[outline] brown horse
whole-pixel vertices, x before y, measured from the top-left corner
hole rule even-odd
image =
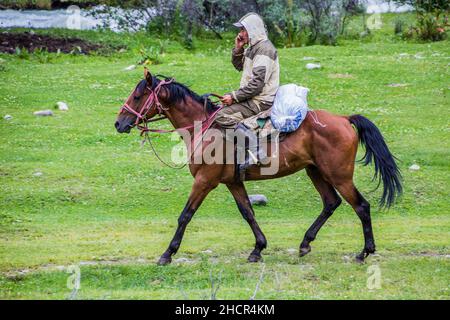
[[[374,161],[375,169],[374,179],[378,177],[378,185],[383,182],[383,191],[379,206],[389,207],[402,192],[401,177],[399,169],[378,128],[371,121],[360,115],[338,116],[318,109],[315,114],[326,127],[318,125],[313,116],[309,113],[298,130],[288,134],[280,144],[278,150],[279,168],[277,173],[269,176],[261,174],[261,167],[253,166],[247,171],[246,180],[272,179],[292,174],[304,168],[323,200],[323,210],[307,231],[300,245],[300,256],[304,256],[312,250],[310,244],[316,237],[317,233],[342,202],[338,193],[351,205],[362,223],[365,244],[361,253],[356,256],[357,261],[362,262],[370,254],[375,252],[375,245],[371,222],[370,205],[356,188],[353,182],[354,165],[359,141],[367,149],[363,158],[364,166]],[[205,113],[211,114],[217,109],[208,99],[199,96],[182,84],[175,82],[168,83],[146,72],[145,77],[136,87],[119,113],[115,126],[119,133],[128,132],[142,121],[147,121],[159,113],[167,117],[175,128],[190,127],[194,121],[204,121]],[[174,254],[178,251],[187,225],[207,195],[221,183],[225,184],[233,196],[242,215],[253,231],[256,241],[255,247],[248,259],[249,263],[261,260],[261,251],[267,246],[267,241],[257,222],[243,182],[236,179],[235,172],[235,165],[226,163],[200,164],[190,163],[189,168],[194,180],[190,196],[178,220],[178,226],[174,236],[168,247],[157,263],[163,265],[170,263]],[[268,156],[272,151],[268,147]]]

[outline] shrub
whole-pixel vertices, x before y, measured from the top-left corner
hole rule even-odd
[[[425,40],[438,41],[446,39],[446,24],[440,21],[438,17],[432,14],[427,13],[419,15],[418,24],[416,30],[418,35],[420,39]]]
[[[404,30],[404,21],[400,19],[396,19],[398,20],[395,20],[394,31],[395,35],[399,35],[403,34]]]
[[[152,46],[148,48],[142,47],[139,50],[140,59],[136,62],[140,65],[144,65],[144,66],[160,64],[162,63],[161,54],[160,55],[161,49],[161,48],[153,46]]]
[[[417,15],[417,24],[404,33],[404,37],[410,38],[415,37],[425,41],[439,41],[446,38],[449,25],[448,18],[450,7],[450,2],[447,0],[393,0],[400,4],[407,4],[414,7]]]
[[[15,55],[20,59],[24,60],[28,60],[30,59],[30,55],[27,49],[23,48],[16,47],[15,50]]]
[[[311,34],[310,42],[328,45],[335,45],[339,35],[344,33],[345,28],[348,17],[362,12],[363,8],[362,1],[352,0],[304,0],[303,5],[309,17],[309,27]]]

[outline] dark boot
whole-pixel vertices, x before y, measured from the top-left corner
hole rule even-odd
[[[245,152],[245,159],[244,163],[238,163],[237,168],[238,172],[238,176],[241,181],[245,181],[245,175],[246,171],[250,166],[255,165],[261,165],[261,161],[267,158],[266,152],[262,148],[258,148],[258,137],[253,131],[249,129],[244,125],[240,123],[237,126],[235,130],[236,136],[241,135],[245,137],[248,142],[248,146],[237,146],[238,150]]]

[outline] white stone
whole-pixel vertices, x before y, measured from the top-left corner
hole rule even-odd
[[[33,113],[36,116],[53,116],[53,112],[50,110],[39,110],[41,111],[37,111]]]
[[[60,111],[67,111],[69,110],[68,105],[64,102],[59,101],[59,102],[56,103],[57,106]]]
[[[404,87],[408,86],[408,84],[402,83],[391,83],[393,84],[388,84],[389,87]]]
[[[294,254],[298,252],[298,249],[293,248],[289,248],[288,250],[287,248],[287,252],[290,254]]]
[[[13,117],[10,115],[6,115],[5,114],[4,119],[8,121],[12,119]]]
[[[202,252],[202,253],[207,254],[211,254],[214,252],[212,250],[208,249],[203,251]]]
[[[319,69],[321,68],[321,64],[309,63],[306,65],[306,69],[311,70],[315,69]]]
[[[413,171],[417,171],[420,170],[420,166],[416,164],[414,164],[410,166],[409,169],[409,170]]]
[[[182,257],[182,258],[175,259],[174,262],[177,263],[191,263],[195,261],[191,260],[190,260],[187,258]]]
[[[43,173],[41,172],[36,172],[32,174],[34,175],[32,176],[39,177],[43,175]]]
[[[124,71],[131,71],[135,69],[136,67],[136,65],[131,65],[129,66],[125,68],[124,67]]]
[[[267,197],[261,194],[258,194],[254,195],[249,195],[249,199],[252,205],[266,205],[268,201]]]

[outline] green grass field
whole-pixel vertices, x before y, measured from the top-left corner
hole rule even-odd
[[[262,273],[257,299],[450,299],[450,224],[449,159],[450,120],[449,79],[450,48],[449,41],[425,44],[389,40],[343,41],[339,47],[317,46],[279,50],[282,83],[294,82],[311,88],[310,107],[347,115],[361,113],[373,121],[383,133],[392,152],[398,157],[404,178],[404,196],[390,211],[376,209],[381,190],[373,192],[373,167],[356,166],[355,184],[372,204],[372,216],[378,252],[363,265],[353,263],[354,254],[364,247],[360,221],[347,203],[340,207],[319,234],[309,255],[299,259],[298,248],[305,232],[321,210],[321,200],[304,171],[279,180],[246,183],[249,193],[264,193],[269,199],[268,206],[255,208],[257,219],[268,240],[263,263],[249,264],[246,259],[254,244],[254,238],[225,187],[221,186],[210,194],[188,227],[183,243],[172,265],[160,268],[155,263],[170,241],[193,181],[187,169],[178,171],[162,166],[147,148],[141,148],[138,134],[119,135],[113,126],[117,112],[129,92],[142,77],[142,69],[122,71],[137,60],[136,47],[129,36],[76,32],[86,38],[129,44],[128,52],[102,56],[50,55],[47,64],[37,57],[23,58],[0,54],[0,186],[0,298],[5,299],[135,299],[211,299],[211,282],[220,283],[217,299],[250,299]],[[151,67],[152,72],[173,76],[199,93],[212,92],[224,93],[238,86],[240,74],[231,67],[229,51],[232,45],[229,39],[222,42],[197,43],[198,50],[189,52],[170,42],[162,64]],[[67,286],[69,265],[79,265],[81,272],[81,287],[75,295]],[[54,117],[36,118],[32,111],[52,108],[57,101],[67,101],[70,111],[56,111]],[[169,136],[155,137],[158,150],[167,160],[172,146],[179,143]],[[381,288],[368,289],[367,282],[374,265],[381,271]],[[306,70],[304,57],[315,57],[324,67],[320,70]],[[145,45],[156,44],[156,39],[143,39]],[[421,166],[419,171],[408,170],[413,163]],[[14,117],[9,121],[2,119],[7,113]]]

